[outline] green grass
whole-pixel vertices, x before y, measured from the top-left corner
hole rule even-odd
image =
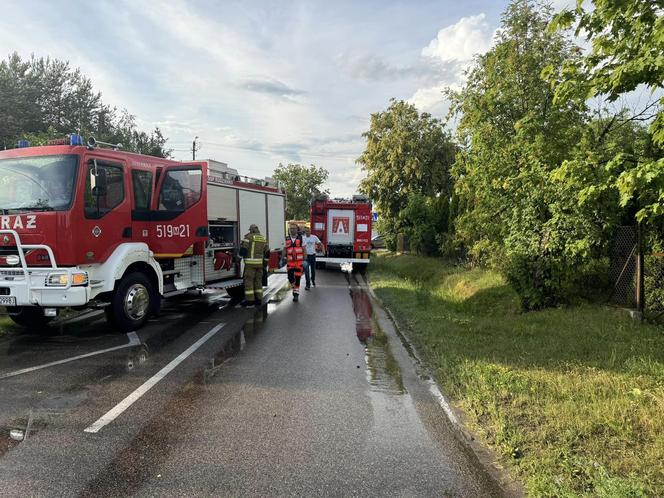
[[[15,327],[14,323],[8,316],[4,315],[0,315],[0,337],[1,337],[7,334],[7,332]],[[4,312],[4,308],[3,307],[0,311]]]
[[[438,259],[385,253],[373,257],[370,276],[372,287],[400,321],[435,374],[444,391],[466,415],[469,427],[508,461],[511,472],[523,482],[530,496],[664,496],[664,328],[635,323],[623,311],[592,304],[521,314],[516,295],[497,273],[480,269],[464,270]]]

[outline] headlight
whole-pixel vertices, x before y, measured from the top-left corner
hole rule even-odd
[[[47,286],[65,286],[69,283],[69,279],[68,274],[64,273],[52,273],[47,276],[46,283]]]
[[[12,266],[18,265],[20,262],[20,257],[17,255],[7,255],[5,259],[7,265]]]
[[[47,276],[46,282],[47,286],[63,287],[69,285],[69,274],[65,273],[52,273]],[[71,286],[84,286],[88,284],[88,277],[87,273],[83,272],[76,273],[71,273]]]

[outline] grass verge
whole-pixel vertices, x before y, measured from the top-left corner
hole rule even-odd
[[[520,314],[516,295],[500,276],[492,271],[460,269],[439,259],[384,253],[372,258],[370,281],[376,293],[401,321],[448,396],[466,414],[469,427],[512,464],[508,466],[532,496],[605,496],[609,497],[664,496],[664,328],[635,323],[621,311],[592,304]]]
[[[0,337],[2,337],[8,333],[8,331],[15,327],[14,323],[8,316],[4,315],[0,315]],[[4,308],[3,307],[0,311],[4,312]]]

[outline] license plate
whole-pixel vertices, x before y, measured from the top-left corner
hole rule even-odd
[[[342,263],[341,263],[340,267],[342,272],[346,272],[348,273],[352,272],[353,263],[349,261],[347,261]]]
[[[0,296],[0,306],[15,306],[16,304],[16,297],[12,296]]]

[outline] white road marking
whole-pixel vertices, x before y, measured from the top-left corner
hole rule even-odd
[[[105,426],[112,422],[160,381],[164,378],[182,362],[224,327],[224,323],[217,325],[153,376],[118,404],[90,426],[83,431],[89,433],[96,433]]]
[[[446,414],[450,421],[455,425],[460,426],[459,422],[454,413],[450,405],[447,400],[438,387],[435,381],[431,379],[428,379],[427,382],[430,392],[437,401]]]
[[[3,374],[0,374],[0,380],[32,372],[38,370],[48,368],[59,365],[68,363],[82,359],[107,353],[131,347],[139,346],[141,342],[138,336],[135,332],[129,332],[127,335],[129,339],[128,343],[123,345],[84,354],[48,363]]]
[[[287,277],[284,275],[279,275],[279,278],[272,277],[274,278],[269,279],[267,288],[264,293],[263,299],[265,303],[269,302],[270,298],[280,290],[284,286],[287,281]],[[240,309],[244,307],[239,303],[234,306],[235,309]]]
[[[274,278],[269,281],[269,287],[268,287],[264,297],[266,297],[268,301],[270,297],[275,294],[284,286],[287,281],[287,277],[284,275],[279,278]]]

